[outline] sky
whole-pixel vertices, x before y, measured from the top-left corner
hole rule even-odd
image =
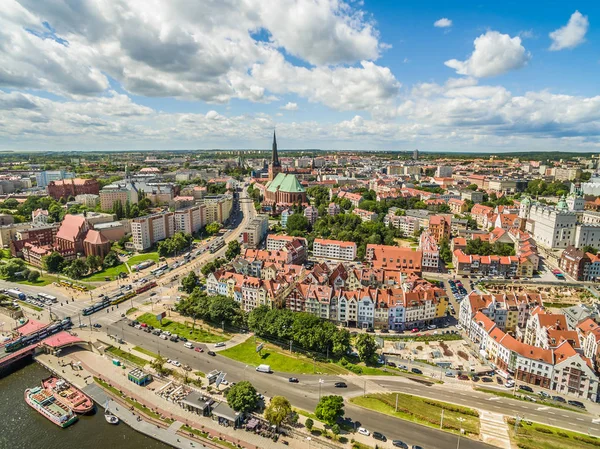
[[[273,129],[277,129],[280,149],[314,148],[337,150],[508,151],[600,151],[600,1],[417,1],[367,0],[3,0],[0,10],[0,150],[155,150],[231,148],[269,148]]]

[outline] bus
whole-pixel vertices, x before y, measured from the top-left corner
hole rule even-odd
[[[56,297],[45,293],[38,293],[36,298],[42,302],[46,303],[49,301],[53,303],[57,303],[58,301]]]

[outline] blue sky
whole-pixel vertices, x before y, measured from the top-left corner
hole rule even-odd
[[[600,151],[600,33],[596,24],[600,15],[599,2],[425,2],[313,0],[233,0],[229,2],[144,0],[101,2],[96,0],[41,2],[33,0],[7,0],[0,13],[0,149],[171,149],[268,147],[270,130],[277,126],[282,148],[467,150],[472,151]]]

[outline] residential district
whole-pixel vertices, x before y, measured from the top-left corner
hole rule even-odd
[[[597,447],[600,436],[599,374],[600,354],[600,157],[587,154],[456,155],[410,152],[279,151],[274,133],[270,150],[176,152],[0,155],[1,332],[0,367],[7,376],[33,359],[53,373],[54,378],[28,388],[24,399],[32,409],[61,427],[74,424],[93,399],[112,423],[122,422],[173,447],[321,447],[504,448]]]

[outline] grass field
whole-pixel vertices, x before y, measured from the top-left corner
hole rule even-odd
[[[142,367],[148,363],[150,363],[147,360],[129,353],[118,348],[110,347],[106,349],[106,353],[107,352],[132,363]]]
[[[224,336],[212,333],[198,327],[193,330],[190,326],[164,318],[161,325],[154,315],[150,313],[146,313],[137,318],[138,321],[145,323],[159,329],[168,331],[179,336],[184,336],[193,341],[207,343],[211,343],[224,342],[228,340],[230,336]]]
[[[159,256],[157,252],[150,252],[152,253],[141,254],[134,256],[133,256],[126,261],[127,265],[131,268],[135,265],[145,261],[148,260],[152,260],[156,263],[158,262],[159,258]]]
[[[35,286],[41,287],[50,284],[56,280],[56,278],[49,275],[45,274],[40,276],[36,282],[31,282],[25,279],[11,279],[1,278],[7,281],[17,283],[17,284]]]
[[[378,393],[353,398],[349,400],[356,405],[402,419],[436,428],[440,427],[442,409],[444,412],[443,429],[452,432],[458,432],[462,427],[468,434],[479,435],[479,420],[478,413],[474,410],[469,408],[400,393]],[[395,411],[396,395],[398,396],[398,412]],[[458,418],[465,419],[462,423]]]
[[[105,281],[105,277],[110,277],[113,281],[118,274],[122,272],[127,274],[128,272],[127,268],[124,263],[117,266],[102,270],[94,273],[82,279],[89,282],[96,282]]]
[[[509,428],[509,433],[512,440],[522,449],[587,449],[598,448],[600,445],[600,439],[583,434],[543,425],[535,423],[521,422],[515,436],[514,419],[508,420]]]
[[[133,349],[138,352],[142,353],[151,357],[155,358],[155,359],[159,357],[159,355],[153,352],[139,346],[134,346],[134,348]]]
[[[262,364],[268,364],[273,371],[283,372],[295,374],[310,374],[314,373],[331,374],[346,374],[349,372],[341,367],[332,363],[315,362],[313,365],[313,360],[303,356],[291,356],[285,353],[279,348],[265,342],[261,354],[257,353],[254,338],[250,338],[245,342],[228,349],[220,352],[219,354],[241,362],[255,366]]]

